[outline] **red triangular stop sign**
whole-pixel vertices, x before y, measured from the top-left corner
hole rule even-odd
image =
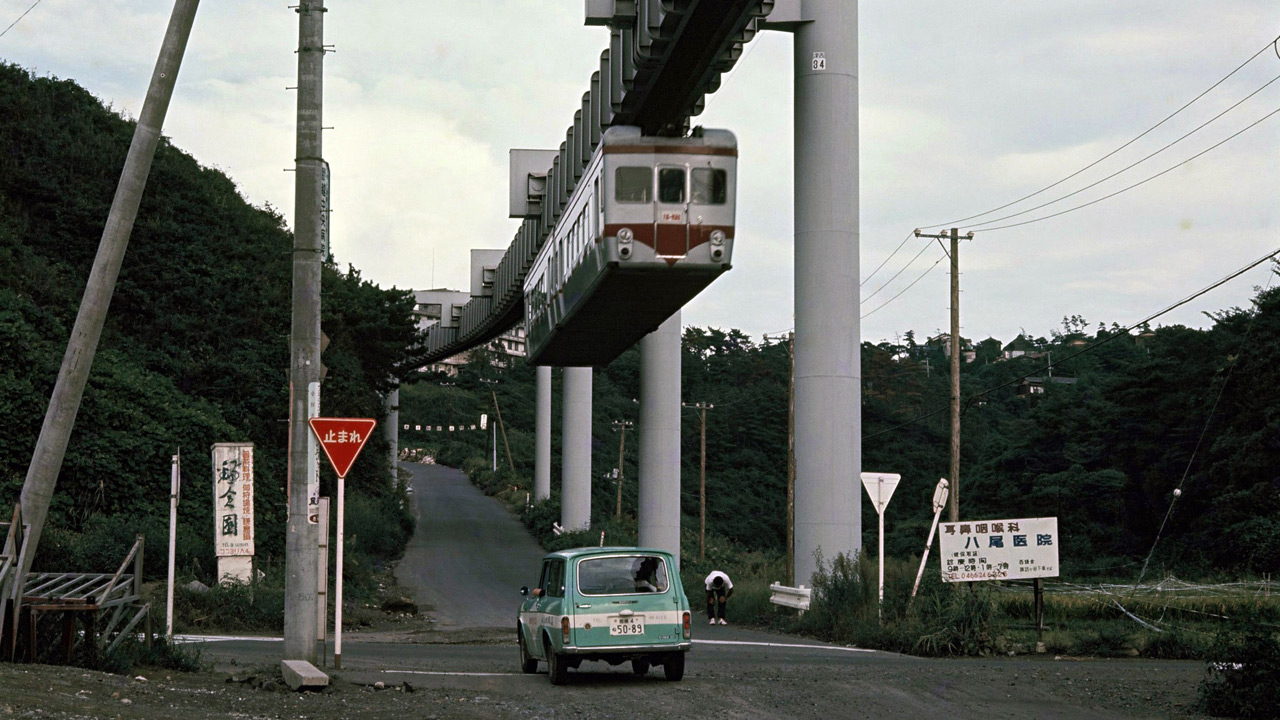
[[[339,478],[344,478],[356,458],[376,426],[376,420],[364,418],[310,418],[309,424]]]

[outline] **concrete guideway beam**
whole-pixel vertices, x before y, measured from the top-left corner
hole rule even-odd
[[[677,312],[652,333],[641,340],[638,487],[638,545],[664,550],[673,553],[678,565],[680,557],[681,435],[681,313]]]

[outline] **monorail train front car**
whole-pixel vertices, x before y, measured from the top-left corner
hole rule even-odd
[[[605,365],[657,327],[731,266],[734,236],[737,142],[728,130],[702,130],[687,138],[644,137],[634,126],[608,129],[572,194],[561,219],[539,253],[527,277],[524,291],[529,362],[536,365],[586,366]]]

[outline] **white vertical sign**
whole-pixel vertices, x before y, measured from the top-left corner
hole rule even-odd
[[[862,472],[860,476],[863,484],[878,514],[879,522],[879,604],[881,608],[877,611],[882,613],[882,609],[884,594],[884,511],[901,479],[900,474],[890,473],[872,473]]]
[[[319,502],[319,455],[320,449],[313,433],[307,433],[307,440],[308,445],[306,475],[308,488],[308,504],[307,515],[309,523],[318,524]],[[307,413],[308,420],[319,416],[320,408],[320,382],[312,382],[308,384]]]
[[[219,443],[212,447],[215,550],[218,557],[242,556],[254,556],[253,491],[253,443]]]

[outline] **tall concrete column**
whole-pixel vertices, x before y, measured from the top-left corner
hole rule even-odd
[[[641,340],[638,485],[638,540],[640,545],[669,551],[674,554],[678,565],[680,558],[681,444],[681,313],[677,312],[655,331]]]
[[[292,257],[292,292],[290,348],[290,431],[287,485],[286,565],[283,658],[317,663],[319,654],[316,641],[318,636],[318,525],[309,521],[312,494],[307,469],[315,457],[308,420],[311,412],[310,399],[319,395],[321,342],[322,226],[320,221],[323,204],[322,177],[323,62],[325,51],[323,41],[324,0],[301,0],[295,9],[299,15],[294,243]]]
[[[859,263],[858,37],[856,0],[804,0],[804,21],[795,27],[795,435],[795,530],[796,582],[811,585],[816,566],[814,553],[819,550],[827,563],[839,553],[850,554],[861,549],[860,469],[861,465]]]
[[[561,526],[567,530],[589,529],[591,510],[591,463],[593,370],[589,367],[565,367],[564,371],[563,388],[562,481],[562,505]]]
[[[550,366],[538,366],[536,370],[535,452],[535,461],[533,491],[533,501],[539,502],[550,497],[551,481],[551,395],[552,375]]]

